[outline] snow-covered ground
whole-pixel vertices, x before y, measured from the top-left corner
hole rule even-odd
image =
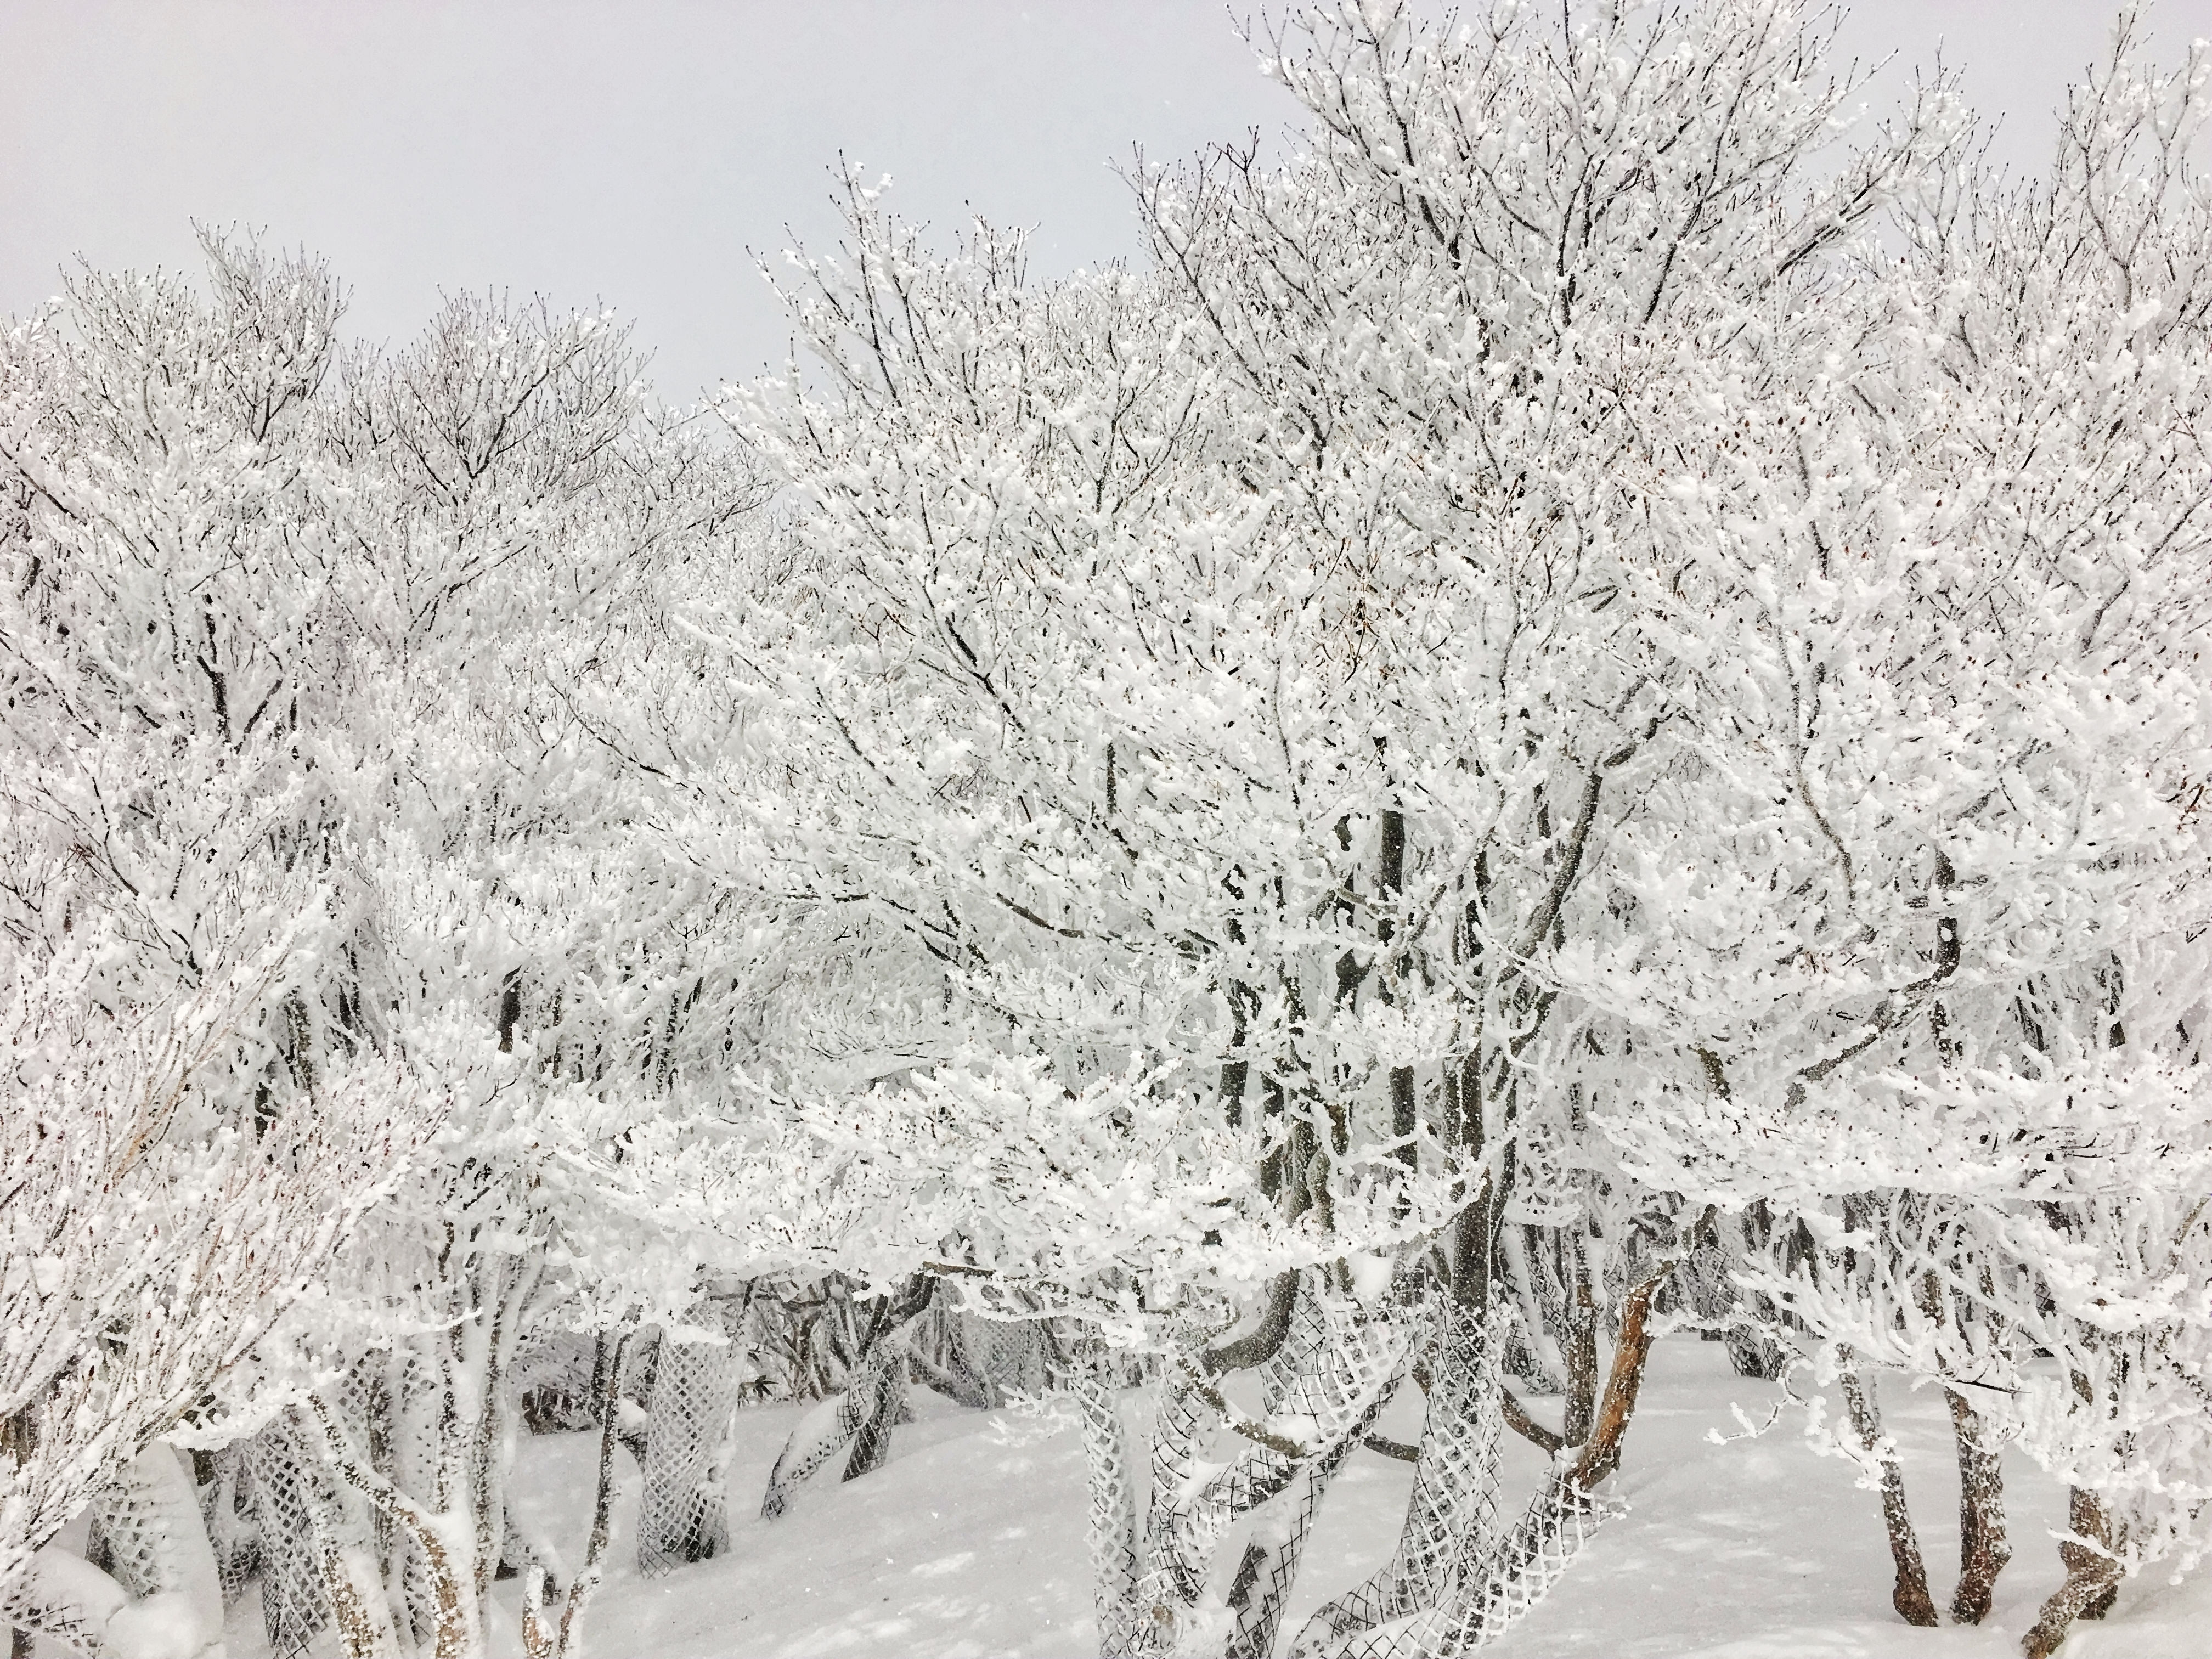
[[[632,1540],[639,1481],[628,1460],[611,1573],[591,1613],[587,1650],[598,1659],[1074,1659],[1095,1652],[1086,1571],[1082,1449],[1072,1431],[1024,1441],[989,1413],[964,1411],[917,1390],[918,1421],[899,1428],[888,1466],[848,1485],[827,1474],[775,1523],[756,1514],[769,1466],[801,1407],[750,1411],[732,1479],[734,1547],[729,1555],[648,1582],[636,1573]],[[2007,1499],[2014,1553],[1990,1622],[1978,1629],[1911,1630],[1889,1611],[1889,1563],[1874,1493],[1856,1489],[1850,1466],[1807,1449],[1794,1412],[1761,1437],[1711,1445],[1707,1431],[1738,1433],[1730,1402],[1763,1421],[1775,1389],[1732,1376],[1719,1346],[1677,1338],[1658,1345],[1619,1483],[1632,1512],[1599,1533],[1560,1589],[1490,1651],[1500,1659],[1993,1659],[2018,1653],[2019,1637],[2061,1574],[2051,1530],[2063,1521],[2063,1491],[2019,1458],[2007,1460]],[[1325,1505],[1285,1627],[1380,1563],[1390,1551],[1407,1494],[1411,1467],[1363,1451],[1348,1462]],[[2126,1585],[2108,1621],[2079,1627],[2063,1659],[2203,1659],[2212,1651],[2212,1575],[2198,1574],[2177,1589],[2149,1573]],[[1893,1382],[1883,1397],[1940,1603],[1955,1577],[1957,1484],[1947,1414],[1932,1390],[1914,1397]],[[588,1519],[595,1436],[529,1437],[520,1450],[515,1496],[571,1560],[580,1557]],[[232,1617],[233,1659],[262,1655],[257,1605],[249,1595]],[[1533,1488],[1541,1456],[1516,1439],[1507,1447],[1509,1483]],[[1409,1386],[1381,1426],[1405,1440],[1418,1433],[1419,1396]],[[511,1642],[519,1586],[505,1583],[502,1638]]]

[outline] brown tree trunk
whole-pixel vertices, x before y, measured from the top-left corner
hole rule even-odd
[[[1977,1626],[1986,1617],[1992,1603],[1995,1583],[2009,1559],[2000,1455],[1988,1440],[1985,1425],[1962,1395],[1954,1390],[1946,1390],[1954,1424],[1960,1477],[1961,1573],[1950,1610],[1955,1622]]]
[[[2061,1587],[2042,1605],[2038,1621],[2023,1639],[2022,1650],[2027,1659],[2047,1659],[2064,1640],[2075,1618],[2102,1617],[2113,1601],[2123,1569],[2108,1552],[2118,1546],[2110,1521],[2095,1494],[2077,1487],[2070,1492],[2069,1524],[2074,1534],[2104,1547],[2099,1548],[2070,1539],[2059,1544],[2059,1553],[2068,1574]]]
[[[404,1493],[363,1458],[321,1398],[310,1394],[306,1404],[323,1431],[328,1465],[340,1480],[404,1526],[422,1553],[434,1599],[434,1659],[459,1659],[472,1646],[477,1613],[473,1600],[473,1564],[456,1562],[433,1512]],[[441,1489],[450,1485],[441,1472]]]
[[[1653,1339],[1649,1322],[1653,1298],[1672,1272],[1674,1264],[1669,1261],[1654,1274],[1632,1288],[1624,1299],[1613,1364],[1589,1432],[1569,1478],[1583,1491],[1588,1492],[1620,1468],[1626,1433],[1639,1395]]]
[[[1497,1194],[1492,1178],[1485,1175],[1474,1197],[1452,1220],[1450,1257],[1453,1293],[1462,1307],[1480,1313],[1487,1310],[1492,1295],[1492,1260],[1496,1249],[1495,1215]],[[1480,1161],[1486,1138],[1479,1049],[1462,1056],[1458,1062],[1456,1098],[1462,1155],[1470,1164]]]
[[[1842,1386],[1853,1428],[1863,1448],[1879,1461],[1882,1511],[1896,1572],[1892,1601],[1899,1616],[1913,1626],[1933,1627],[1939,1622],[1928,1585],[1923,1560],[1906,1504],[1900,1467],[1893,1449],[1885,1455],[1876,1394],[1854,1363],[1843,1371]]]

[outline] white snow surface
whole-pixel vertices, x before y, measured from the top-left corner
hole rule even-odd
[[[898,1427],[888,1465],[854,1483],[825,1469],[777,1522],[759,1520],[758,1500],[775,1456],[808,1406],[758,1407],[742,1415],[732,1479],[732,1553],[648,1582],[636,1572],[634,1530],[641,1481],[627,1458],[609,1574],[587,1619],[590,1659],[1079,1659],[1096,1653],[1087,1570],[1082,1448],[1073,1431],[1029,1440],[994,1432],[998,1413],[969,1411],[917,1390],[917,1421]],[[1679,1337],[1658,1344],[1615,1487],[1632,1510],[1599,1532],[1556,1592],[1486,1654],[1509,1659],[2008,1659],[2062,1573],[2051,1531],[2063,1523],[2064,1490],[2015,1454],[2006,1457],[2007,1509],[2014,1553],[1983,1627],[1914,1630],[1891,1612],[1889,1560],[1875,1493],[1855,1488],[1851,1467],[1808,1449],[1793,1411],[1761,1437],[1710,1444],[1707,1431],[1738,1435],[1731,1402],[1763,1422],[1777,1386],[1732,1376],[1721,1346]],[[1393,1548],[1412,1466],[1362,1450],[1347,1462],[1322,1510],[1278,1652],[1310,1610],[1381,1565]],[[1885,1377],[1882,1395],[1938,1603],[1947,1602],[1957,1572],[1956,1468],[1941,1395]],[[2172,1586],[2156,1568],[2126,1583],[2108,1620],[2079,1626],[2059,1659],[2201,1659],[2212,1651],[2212,1573]],[[578,1563],[588,1525],[596,1434],[525,1437],[511,1489],[524,1514]],[[251,1593],[232,1610],[230,1659],[262,1659],[259,1607]],[[1505,1474],[1509,1504],[1539,1481],[1541,1454],[1509,1436]],[[494,1655],[518,1654],[519,1583],[500,1583]],[[1408,1382],[1385,1414],[1380,1431],[1409,1442],[1419,1435],[1419,1395]],[[1556,1401],[1530,1404],[1556,1424]]]

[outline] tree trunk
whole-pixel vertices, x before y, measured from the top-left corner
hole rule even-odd
[[[848,1480],[880,1465],[888,1454],[890,1434],[904,1398],[907,1331],[927,1304],[929,1285],[910,1283],[897,1303],[878,1312],[863,1339],[862,1352],[848,1373],[846,1389],[820,1403],[793,1430],[771,1471],[761,1511],[764,1520],[782,1516],[799,1486],[836,1455],[852,1447],[842,1476]]]
[[[147,1653],[200,1654],[220,1651],[224,1620],[221,1587],[192,1480],[173,1448],[156,1440],[119,1471],[116,1482],[94,1500],[94,1530],[108,1540],[108,1566],[104,1568],[50,1543],[21,1562],[0,1603],[0,1619],[17,1632],[10,1644],[27,1652],[33,1635],[45,1635],[50,1651],[58,1642],[77,1652],[126,1659]]]
[[[1843,1372],[1842,1385],[1853,1429],[1867,1454],[1879,1463],[1881,1506],[1896,1574],[1892,1604],[1906,1623],[1932,1628],[1939,1623],[1929,1589],[1923,1560],[1909,1513],[1897,1453],[1883,1434],[1875,1392],[1853,1360]]]
[[[1577,1387],[1572,1364],[1559,1341],[1557,1333],[1571,1329],[1574,1321],[1573,1291],[1546,1268],[1545,1254],[1534,1242],[1538,1230],[1528,1225],[1497,1227],[1497,1251],[1509,1291],[1523,1315],[1512,1327],[1505,1354],[1505,1369],[1533,1393],[1569,1395]],[[1595,1382],[1595,1326],[1590,1328],[1586,1382],[1594,1395]]]
[[[1638,1402],[1653,1339],[1649,1322],[1654,1297],[1673,1271],[1671,1261],[1630,1291],[1623,1300],[1613,1364],[1589,1432],[1569,1478],[1585,1492],[1592,1489],[1620,1468],[1626,1434]]]
[[[465,1513],[433,1510],[407,1494],[373,1467],[320,1396],[309,1395],[307,1407],[320,1427],[327,1464],[337,1478],[404,1527],[422,1553],[433,1601],[433,1649],[434,1659],[474,1659],[481,1653],[483,1633],[476,1594],[477,1569],[469,1547],[475,1537],[475,1520]],[[449,1489],[455,1486],[449,1448],[441,1449],[439,1486]]]
[[[1463,1562],[1486,1563],[1498,1548],[1497,1472],[1504,1420],[1501,1374],[1504,1331],[1510,1310],[1500,1304],[1480,1316],[1451,1298],[1439,1310],[1442,1325],[1428,1350],[1425,1412],[1413,1484],[1394,1556],[1378,1573],[1316,1612],[1291,1645],[1293,1654],[1325,1649],[1327,1644],[1434,1607],[1450,1595]]]
[[[738,1406],[742,1387],[742,1352],[733,1342],[678,1341],[664,1335],[650,1404],[644,1463],[645,1486],[639,1515],[637,1547],[641,1571],[651,1577],[724,1553],[728,1542],[726,1505],[720,1476],[732,1419]],[[698,1314],[702,1320],[719,1317],[718,1310],[712,1306]]]
[[[1593,1293],[1587,1248],[1578,1225],[1560,1231],[1554,1243],[1571,1265],[1571,1282],[1564,1284],[1565,1340],[1562,1346],[1569,1382],[1564,1406],[1563,1439],[1568,1446],[1579,1446],[1589,1439],[1595,1421],[1597,1401],[1599,1313]]]
[[[852,1449],[841,1479],[849,1481],[875,1470],[888,1460],[893,1430],[905,1406],[907,1379],[906,1355],[902,1352],[890,1354],[887,1362],[875,1370],[867,1385],[870,1389],[864,1412],[854,1431]]]
[[[1984,1421],[1959,1391],[1946,1390],[1954,1428],[1961,1486],[1960,1509],[1961,1542],[1960,1577],[1951,1607],[1952,1618],[1960,1624],[1978,1625],[1991,1607],[1995,1583],[2009,1559],[2000,1455],[1989,1442]]]
[[[1272,1651],[1314,1517],[1337,1469],[1365,1439],[1390,1396],[1407,1352],[1409,1332],[1391,1310],[1378,1313],[1324,1297],[1326,1269],[1277,1281],[1250,1334],[1191,1356],[1172,1370],[1153,1406],[1149,1458],[1133,1452],[1115,1397],[1119,1377],[1104,1352],[1096,1351],[1078,1377],[1091,1507],[1091,1541],[1102,1654],[1109,1659],[1145,1659],[1200,1649],[1228,1659],[1262,1659]],[[1224,1601],[1207,1595],[1237,1522],[1266,1510],[1245,1542]],[[1224,1396],[1218,1383],[1228,1370],[1257,1370],[1261,1405],[1250,1419]],[[1310,1425],[1294,1438],[1269,1426],[1287,1418]]]
[[[2061,1587],[2043,1605],[2037,1622],[2022,1641],[2025,1659],[2047,1659],[2063,1642],[2075,1618],[2104,1616],[2114,1600],[2123,1569],[2112,1553],[2118,1544],[2108,1517],[2096,1495],[2076,1486],[2069,1496],[2069,1527],[2076,1536],[2060,1542],[2059,1553],[2068,1574]]]
[[[593,1390],[602,1416],[592,1522],[581,1570],[567,1586],[556,1632],[544,1630],[534,1594],[526,1596],[526,1637],[533,1659],[548,1653],[555,1659],[573,1659],[581,1652],[582,1619],[603,1578],[605,1561],[611,1539],[619,1382],[627,1338],[617,1338],[611,1346],[603,1334],[596,1343]]]
[[[1753,1326],[1731,1324],[1724,1338],[1733,1370],[1740,1376],[1765,1380],[1780,1378],[1786,1365],[1786,1356],[1779,1341]],[[1772,1225],[1771,1214],[1765,1200],[1750,1206],[1741,1222],[1746,1251],[1756,1257],[1770,1246]],[[1758,1325],[1773,1326],[1780,1322],[1780,1316],[1771,1299],[1759,1293],[1742,1300],[1742,1312]]]

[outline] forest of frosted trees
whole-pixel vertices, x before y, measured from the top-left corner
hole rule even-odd
[[[1480,1650],[1539,1601],[1578,1595],[1577,1554],[1611,1519],[1654,1344],[1705,1338],[1812,1409],[1780,1428],[1852,1462],[1896,1576],[1860,1586],[1869,1618],[1976,1624],[2005,1572],[2034,1580],[2036,1659],[2136,1576],[2186,1573],[2212,1540],[2212,191],[2200,173],[2212,52],[2147,62],[2131,22],[2069,100],[2047,171],[1994,174],[1953,82],[1933,73],[1883,122],[1794,0],[1485,10],[1437,25],[1392,0],[1319,0],[1254,40],[1302,137],[1127,172],[1150,252],[1133,267],[1032,281],[1018,234],[932,240],[848,170],[844,245],[771,263],[799,347],[788,372],[672,413],[611,316],[462,296],[399,349],[349,344],[338,276],[264,236],[204,228],[204,273],[77,272],[64,300],[0,336],[0,1615],[22,1654],[212,1656],[248,1589],[272,1653],[463,1658],[495,1651],[494,1580],[517,1577],[530,1659],[619,1651],[589,1609],[617,1553],[666,1573],[729,1549],[733,1513],[784,1515],[811,1480],[879,1472],[917,1392],[1081,1429],[1093,1640],[1112,1659],[1445,1659]],[[1912,1382],[1941,1394],[1959,1462],[1960,1561],[1924,1551],[1882,1413]],[[1414,1464],[1388,1565],[1350,1577],[1305,1546],[1349,1457]],[[519,1443],[592,1434],[599,1487],[589,1531],[553,1535],[511,1481]],[[763,1492],[721,1479],[748,1410],[805,1401]],[[2007,1530],[2007,1450],[2067,1489],[2067,1535]],[[1500,1487],[1499,1448],[1522,1437],[1549,1457],[1533,1492]],[[1376,1427],[1402,1398],[1420,1400],[1417,1443]],[[629,1477],[643,1483],[633,1536],[609,1522]],[[1303,1569],[1320,1610],[1285,1617]]]

